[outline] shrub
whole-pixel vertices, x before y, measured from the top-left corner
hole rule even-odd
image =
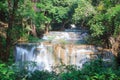
[[[105,62],[104,62],[101,60],[94,60],[89,63],[86,63],[83,68],[78,70],[76,67],[77,66],[72,66],[70,65],[66,66],[64,65],[60,66],[60,68],[63,68],[62,71],[58,72],[60,73],[54,71],[50,72],[46,71],[41,71],[35,70],[37,71],[32,72],[25,70],[20,70],[12,66],[15,70],[12,70],[4,64],[2,62],[0,65],[0,80],[120,80],[120,68],[116,68],[118,69],[108,66],[109,67],[105,67]],[[58,67],[59,69],[59,66],[57,66]]]
[[[1,62],[0,63],[0,80],[15,80],[14,74],[15,75],[14,71],[10,69],[7,65]]]

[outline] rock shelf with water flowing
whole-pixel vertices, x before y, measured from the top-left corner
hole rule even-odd
[[[76,65],[78,69],[81,69],[85,63],[91,60],[92,59],[96,59],[100,57],[97,55],[102,55],[102,58],[105,60],[110,60],[109,55],[111,56],[112,54],[109,50],[105,50],[108,52],[103,51],[105,52],[103,56],[98,50],[100,50],[96,47],[92,45],[86,45],[84,44],[76,45],[73,43],[78,42],[83,43],[85,38],[88,34],[89,33],[78,31],[66,31],[64,32],[51,32],[47,35],[46,35],[42,38],[46,40],[49,42],[50,39],[51,43],[42,42],[40,43],[21,43],[17,44],[15,48],[16,56],[16,63],[18,63],[19,67],[27,69],[31,71],[38,70],[45,70],[52,71],[54,66],[61,65],[61,64],[70,65]],[[67,42],[71,42],[68,44],[64,44],[58,43],[56,42],[60,40],[65,40]]]

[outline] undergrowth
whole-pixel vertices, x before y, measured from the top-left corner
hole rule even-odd
[[[116,68],[112,66],[105,67],[103,63],[104,63],[104,62],[100,60],[96,60],[94,61],[89,62],[91,63],[86,63],[82,69],[78,69],[74,66],[67,66],[63,65],[64,70],[59,71],[58,73],[54,71],[50,72],[46,71],[41,71],[35,70],[37,71],[32,72],[25,70],[14,70],[18,68],[10,67],[10,66],[8,67],[5,63],[4,65],[1,61],[0,66],[0,80],[120,80],[120,69],[117,65],[117,68]],[[62,66],[58,66],[57,68],[61,67]]]

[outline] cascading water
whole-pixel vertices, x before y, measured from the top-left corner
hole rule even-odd
[[[27,65],[28,70],[33,70],[34,72],[35,69],[44,70],[51,70],[51,66],[50,68],[51,63],[53,63],[52,60],[51,56],[52,57],[50,52],[46,50],[48,50],[47,47],[49,46],[45,46],[42,44],[29,43],[27,44],[20,44],[16,45],[16,62],[21,64],[21,63],[25,64],[25,62],[35,62],[35,66],[34,67],[28,66]],[[25,65],[24,67],[26,67]]]
[[[91,55],[97,58],[97,54],[96,56],[97,51],[95,47],[91,45],[74,45],[73,43],[78,41],[83,43],[83,42],[85,38],[88,34],[86,32],[76,31],[69,31],[65,32],[51,32],[47,35],[46,35],[42,38],[48,41],[50,40],[52,42],[48,44],[44,43],[46,42],[36,43],[23,43],[16,45],[16,63],[19,63],[19,65],[22,69],[23,68],[33,71],[37,69],[38,70],[45,70],[52,71],[52,67],[62,64],[69,65],[75,65],[79,68],[77,69],[82,68],[83,64],[90,60],[91,59]],[[61,39],[66,41],[67,42],[71,42],[68,44],[63,44],[58,42],[61,41]],[[26,65],[26,62],[28,62],[28,65]],[[35,63],[34,65],[30,63]]]
[[[43,39],[49,41],[51,41],[51,43],[59,43],[61,39],[62,40],[63,40],[69,43],[72,43],[77,44],[75,43],[79,44],[77,43],[81,44],[85,44],[86,40],[85,40],[88,36],[88,30],[84,30],[74,29],[67,29],[64,31],[59,32],[61,31],[57,32],[59,31],[53,31],[49,32],[49,34],[43,36]]]
[[[52,66],[59,65],[62,63],[68,65],[76,65],[81,68],[82,67],[82,63],[83,64],[88,60],[90,59],[90,54],[94,51],[90,50],[84,49],[79,50],[81,49],[76,49],[72,47],[72,49],[70,45],[68,45],[64,48],[61,47],[63,46],[58,45],[60,46],[56,45],[42,45],[44,44],[37,45],[37,42],[35,46],[35,44],[30,44],[30,42],[27,46],[24,44],[18,44],[16,47],[16,62],[23,63],[27,61],[34,62],[36,63],[36,67],[35,65],[34,68],[30,67],[28,67],[28,69],[35,70],[35,69],[42,70],[46,70],[50,71],[52,70]],[[20,65],[22,65],[21,63]]]

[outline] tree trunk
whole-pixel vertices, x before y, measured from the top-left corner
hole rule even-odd
[[[68,19],[67,21],[63,21],[63,24],[61,28],[62,31],[65,30],[65,26],[69,21]]]
[[[45,34],[48,34],[49,32],[49,23],[46,23],[45,26]]]
[[[7,32],[6,35],[6,50],[4,55],[2,56],[4,56],[4,60],[2,61],[8,61],[10,55],[10,51],[12,47],[13,43],[13,38],[12,29],[14,25],[15,11],[17,10],[18,4],[18,0],[14,0],[13,4],[11,0],[8,0],[8,5],[9,13],[8,26]]]
[[[5,57],[5,61],[7,61],[10,55],[10,52],[12,44],[12,35],[14,35],[10,32],[12,32],[11,28],[12,30],[13,22],[13,17],[11,15],[9,19],[8,27],[6,35],[7,36],[6,39],[6,48]]]
[[[31,25],[31,30],[32,28],[31,32],[34,37],[37,37],[36,29],[35,25]]]
[[[120,35],[116,38],[110,37],[110,39],[109,39],[112,46],[112,52],[117,58],[119,51],[120,53]]]

